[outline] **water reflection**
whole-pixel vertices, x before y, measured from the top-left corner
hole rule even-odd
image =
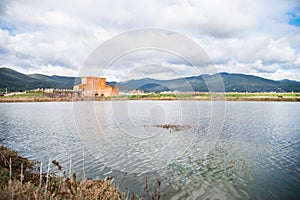
[[[87,177],[95,177],[114,176],[117,184],[122,188],[129,187],[130,191],[134,190],[142,193],[146,175],[152,188],[158,179],[162,180],[163,192],[167,192],[170,199],[203,199],[207,198],[230,199],[295,199],[299,196],[300,164],[299,154],[300,146],[299,134],[300,130],[300,108],[297,103],[253,102],[226,102],[226,115],[221,137],[210,153],[205,156],[201,153],[209,129],[212,112],[211,102],[173,102],[141,101],[137,103],[133,101],[117,104],[113,102],[78,102],[76,117],[82,116],[74,120],[73,111],[74,107],[73,103],[18,103],[0,104],[0,137],[5,139],[1,143],[20,152],[24,156],[45,162],[50,158],[60,161],[64,168],[68,169],[71,157],[73,165],[72,170],[77,172],[78,176],[82,175],[83,165]],[[188,125],[193,128],[177,132],[154,126],[159,123],[164,124],[177,124]],[[156,119],[153,112],[160,113]],[[129,104],[125,108],[123,103]],[[128,169],[132,173],[125,173]],[[126,109],[123,114],[122,109]]]

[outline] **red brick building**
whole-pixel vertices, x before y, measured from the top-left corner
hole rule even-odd
[[[108,85],[106,85],[106,78],[96,77],[82,77],[81,80],[81,84],[77,85],[75,85],[73,89],[76,91],[82,91],[82,94],[85,96],[91,97],[93,96],[97,97],[98,96],[118,96],[119,94],[119,90],[117,87],[113,87]]]

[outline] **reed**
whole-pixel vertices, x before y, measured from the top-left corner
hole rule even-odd
[[[8,149],[0,145],[0,195],[1,199],[14,199],[18,200],[25,199],[85,199],[94,199],[115,200],[126,199],[162,200],[166,199],[166,195],[161,195],[160,190],[161,184],[159,180],[157,186],[151,194],[148,190],[148,183],[147,178],[144,194],[140,197],[133,192],[129,193],[128,188],[126,193],[120,191],[114,184],[114,178],[96,179],[85,179],[78,181],[75,173],[71,173],[71,159],[70,163],[69,175],[56,160],[51,161],[50,158],[48,165],[46,174],[42,172],[42,163],[38,163],[40,167],[39,166],[38,172],[35,168],[37,162],[32,162],[25,158],[18,156],[16,152]],[[50,173],[51,164],[53,165],[55,170]],[[63,176],[58,176],[58,172]]]

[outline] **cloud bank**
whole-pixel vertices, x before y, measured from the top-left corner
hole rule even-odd
[[[155,27],[173,30],[185,35],[195,41],[207,52],[218,71],[251,74],[273,79],[292,79],[300,81],[300,3],[296,0],[263,0],[259,1],[247,0],[218,0],[204,1],[200,0],[154,1],[140,1],[136,0],[122,1],[100,1],[88,0],[75,2],[68,0],[39,1],[31,0],[19,1],[15,0],[9,1],[0,1],[0,66],[5,66],[26,73],[40,73],[73,76],[77,75],[80,68],[91,52],[104,41],[123,32],[139,28],[150,27]],[[110,80],[120,80],[125,71],[140,78],[143,74],[154,78],[160,78],[165,79],[178,77],[184,75],[197,75],[196,71],[191,69],[189,65],[172,55],[160,55],[156,52],[145,51],[144,53],[137,53],[122,59],[114,68],[110,69],[108,76]],[[153,66],[162,66],[159,70],[155,70]],[[210,63],[207,68],[212,67]]]

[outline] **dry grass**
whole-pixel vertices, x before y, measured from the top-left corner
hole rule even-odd
[[[50,174],[48,173],[40,173],[35,169],[33,167],[35,163],[28,160],[28,159],[18,156],[17,152],[9,150],[9,149],[0,145],[0,172],[1,176],[0,181],[0,195],[1,199],[105,199],[112,199],[114,200],[125,199],[124,194],[113,185],[113,179],[107,180],[99,180],[101,179],[78,181],[76,179],[76,174],[73,174],[72,177],[67,177],[65,172],[57,161],[52,161],[52,164],[57,167],[57,170],[63,172],[63,177],[56,176],[55,173]]]
[[[25,158],[18,156],[17,152],[9,150],[9,149],[0,145],[0,199],[13,199],[17,200],[30,199],[42,200],[47,199],[71,199],[78,200],[93,199],[110,200],[131,199],[156,200],[165,199],[166,195],[160,195],[160,188],[161,184],[159,180],[157,186],[151,194],[148,190],[148,184],[147,180],[145,185],[144,193],[140,198],[133,192],[122,193],[113,183],[114,179],[112,178],[85,180],[80,181],[76,180],[76,175],[74,172],[70,178],[55,159],[52,163],[63,176],[58,176],[54,173],[40,173],[39,170],[34,168],[34,165],[38,162],[32,162]]]

